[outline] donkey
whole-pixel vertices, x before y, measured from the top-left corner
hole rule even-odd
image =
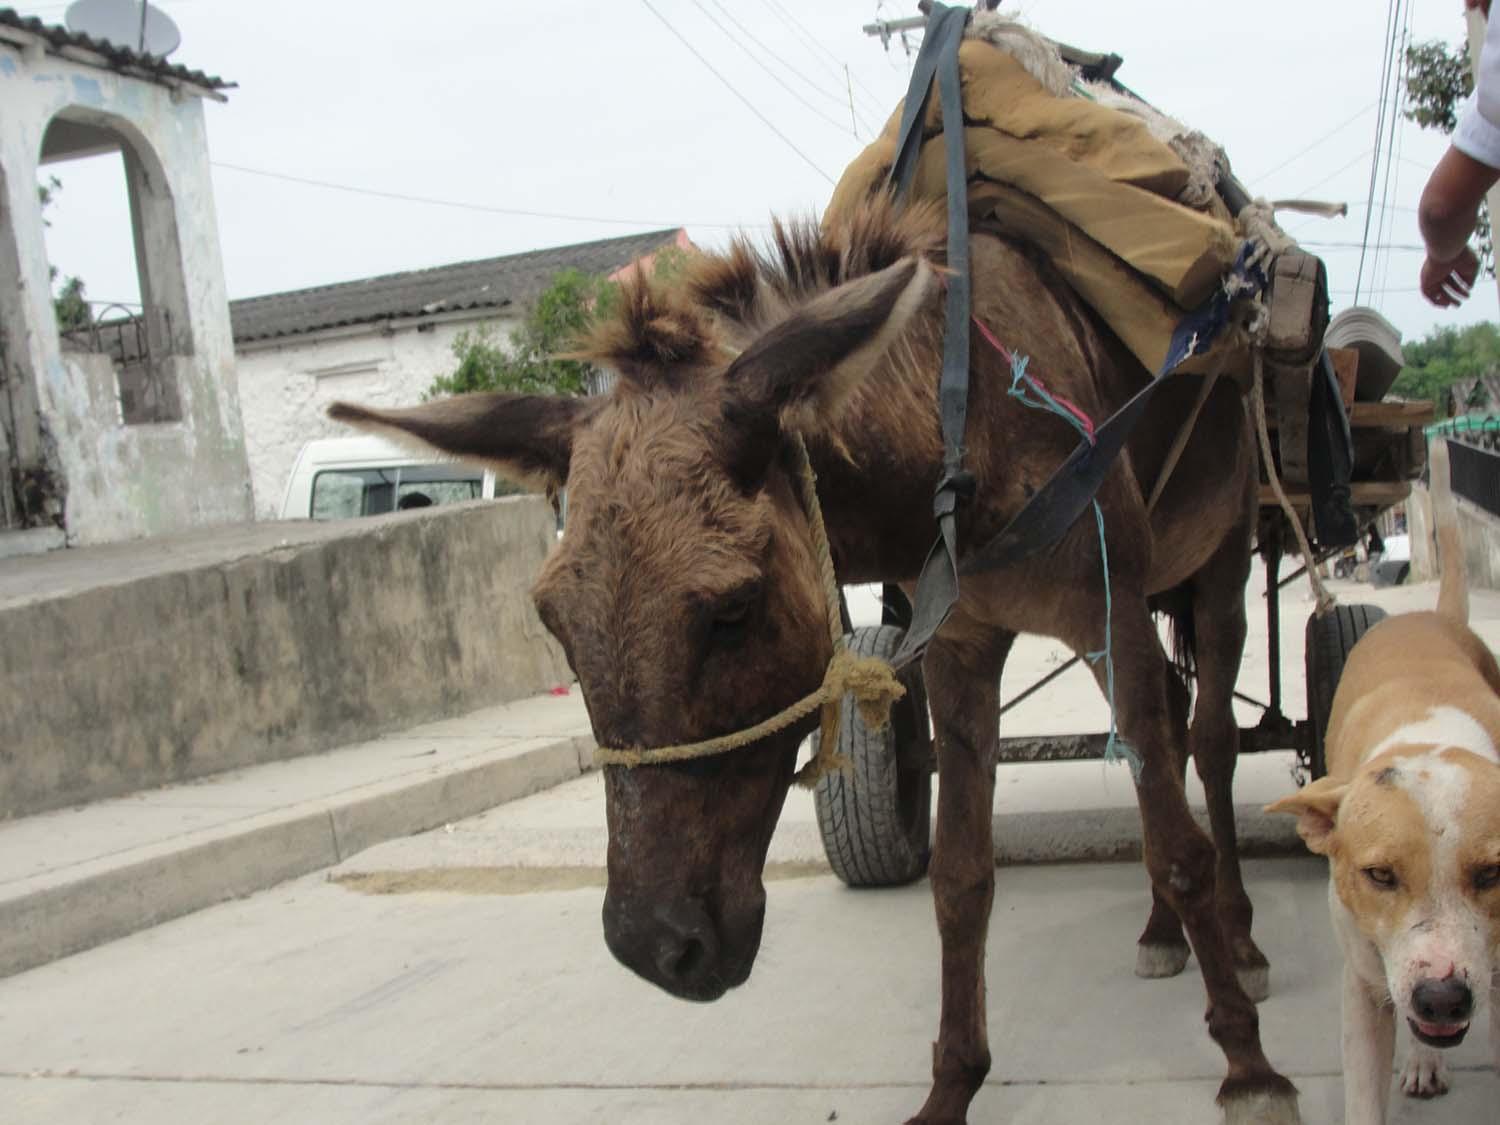
[[[616,389],[597,400],[480,393],[389,411],[336,403],[332,417],[569,493],[569,527],[533,587],[539,615],[567,652],[601,746],[648,747],[686,743],[750,727],[818,686],[831,649],[808,518],[791,475],[791,433],[802,433],[810,453],[840,581],[913,583],[936,532],[931,496],[942,460],[936,377],[941,352],[944,218],[933,208],[871,199],[835,225],[779,224],[766,252],[741,241],[700,261],[674,289],[634,280],[579,353],[620,373]],[[1269,1064],[1260,1043],[1257,1011],[1235,972],[1263,973],[1235,855],[1229,796],[1237,737],[1229,703],[1245,635],[1243,589],[1250,567],[1256,460],[1247,411],[1232,385],[1213,390],[1158,506],[1148,514],[1145,498],[1198,391],[1195,380],[1164,388],[1100,490],[1112,597],[1106,598],[1096,521],[1083,519],[1051,550],[1022,564],[962,580],[959,603],[926,652],[924,667],[941,780],[930,872],[942,949],[941,1015],[930,1094],[912,1123],[959,1124],[989,1069],[983,953],[995,886],[992,817],[1001,670],[1017,633],[1049,634],[1083,654],[1103,648],[1109,619],[1119,729],[1142,758],[1137,787],[1155,908],[1139,954],[1148,973],[1180,970],[1190,940],[1208,992],[1208,1028],[1229,1061],[1218,1098],[1229,1122],[1298,1123],[1296,1089]],[[810,721],[731,753],[682,763],[604,770],[609,840],[603,923],[607,946],[624,965],[677,997],[711,1001],[749,977],[766,913],[762,866]],[[981,229],[971,238],[974,314],[1060,393],[1094,417],[1104,417],[1150,377],[1046,262],[1023,246]],[[1010,368],[976,330],[966,451],[978,491],[959,513],[960,543],[977,546],[999,531],[1072,448],[1074,431],[1010,398]],[[1199,699],[1189,733],[1150,609],[1152,594],[1185,591],[1196,628]],[[1182,785],[1186,742],[1214,799],[1219,852],[1191,818]]]

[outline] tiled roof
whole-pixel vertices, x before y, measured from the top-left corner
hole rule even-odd
[[[4,34],[4,29],[10,28],[25,34],[16,38],[35,37],[45,41],[56,51],[76,60],[149,79],[186,82],[212,92],[234,87],[234,83],[168,62],[163,58],[139,52],[56,25],[48,24],[37,18],[24,16],[10,8],[0,8],[0,38],[11,38]],[[80,59],[79,52],[88,53]]]
[[[333,327],[465,310],[525,305],[541,294],[559,271],[571,268],[588,274],[609,275],[643,257],[676,242],[679,231],[671,229],[388,275],[229,302],[235,342],[242,343],[304,333]]]

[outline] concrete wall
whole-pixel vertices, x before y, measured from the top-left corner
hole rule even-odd
[[[327,420],[325,409],[332,400],[347,399],[380,407],[417,404],[435,377],[452,372],[457,363],[451,348],[458,333],[489,323],[499,340],[506,340],[516,320],[453,320],[395,327],[375,324],[357,329],[291,338],[283,344],[252,343],[241,346],[237,364],[239,393],[257,519],[276,518],[297,452],[310,440],[352,432]]]
[[[37,392],[34,413],[42,431],[38,442],[49,468],[61,481],[63,525],[72,544],[98,543],[250,518],[251,506],[202,104],[198,97],[49,54],[0,46],[0,182],[6,194],[0,214],[9,225],[18,275],[0,287],[0,322],[8,326],[8,357]],[[153,346],[170,353],[181,415],[178,420],[125,425],[116,389],[104,371],[61,349],[53,311],[43,224],[36,187],[47,127],[60,120],[77,134],[112,137],[124,150],[143,300],[159,314]],[[160,498],[142,506],[142,496]]]
[[[224,561],[214,561],[213,537],[68,552],[62,570],[36,559],[0,562],[0,817],[25,814],[268,760],[290,757],[541,691],[572,679],[560,650],[543,628],[528,598],[531,582],[556,536],[552,511],[539,497],[519,497],[332,524],[268,524],[225,531]]]
[[[1500,522],[1482,509],[1459,498],[1455,498],[1463,541],[1467,573],[1471,587],[1500,590]],[[1413,580],[1436,580],[1439,576],[1439,566],[1428,490],[1416,484],[1406,506],[1412,554],[1411,576]]]

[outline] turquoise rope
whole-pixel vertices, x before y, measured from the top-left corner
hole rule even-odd
[[[1143,763],[1138,753],[1119,735],[1116,722],[1115,673],[1112,652],[1112,595],[1104,520],[1101,506],[1097,498],[1092,501],[1100,545],[1106,605],[1104,647],[1102,651],[1086,653],[1086,659],[1093,665],[1102,659],[1105,663],[1106,694],[1110,712],[1110,725],[1103,758],[1108,764],[1123,760],[1128,763],[1134,779],[1139,782]],[[1068,421],[1078,433],[1092,443],[1093,435],[1075,415],[1060,404],[1038,381],[1027,374],[1029,356],[1013,355],[1011,359],[1012,381],[1009,394],[1027,407],[1052,413]],[[1028,390],[1037,397],[1029,397]]]

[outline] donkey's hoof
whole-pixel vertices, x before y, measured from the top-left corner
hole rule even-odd
[[[1269,973],[1269,966],[1262,965],[1250,967],[1240,967],[1236,969],[1237,978],[1243,990],[1252,1002],[1258,1004],[1266,1000],[1270,996]]]
[[[1265,1088],[1238,1091],[1228,1094],[1221,1093],[1219,1101],[1224,1113],[1223,1125],[1302,1125],[1296,1089],[1286,1082],[1284,1088]]]
[[[1142,943],[1137,946],[1136,976],[1147,979],[1157,979],[1175,976],[1181,973],[1185,967],[1191,952],[1187,944],[1150,944]]]

